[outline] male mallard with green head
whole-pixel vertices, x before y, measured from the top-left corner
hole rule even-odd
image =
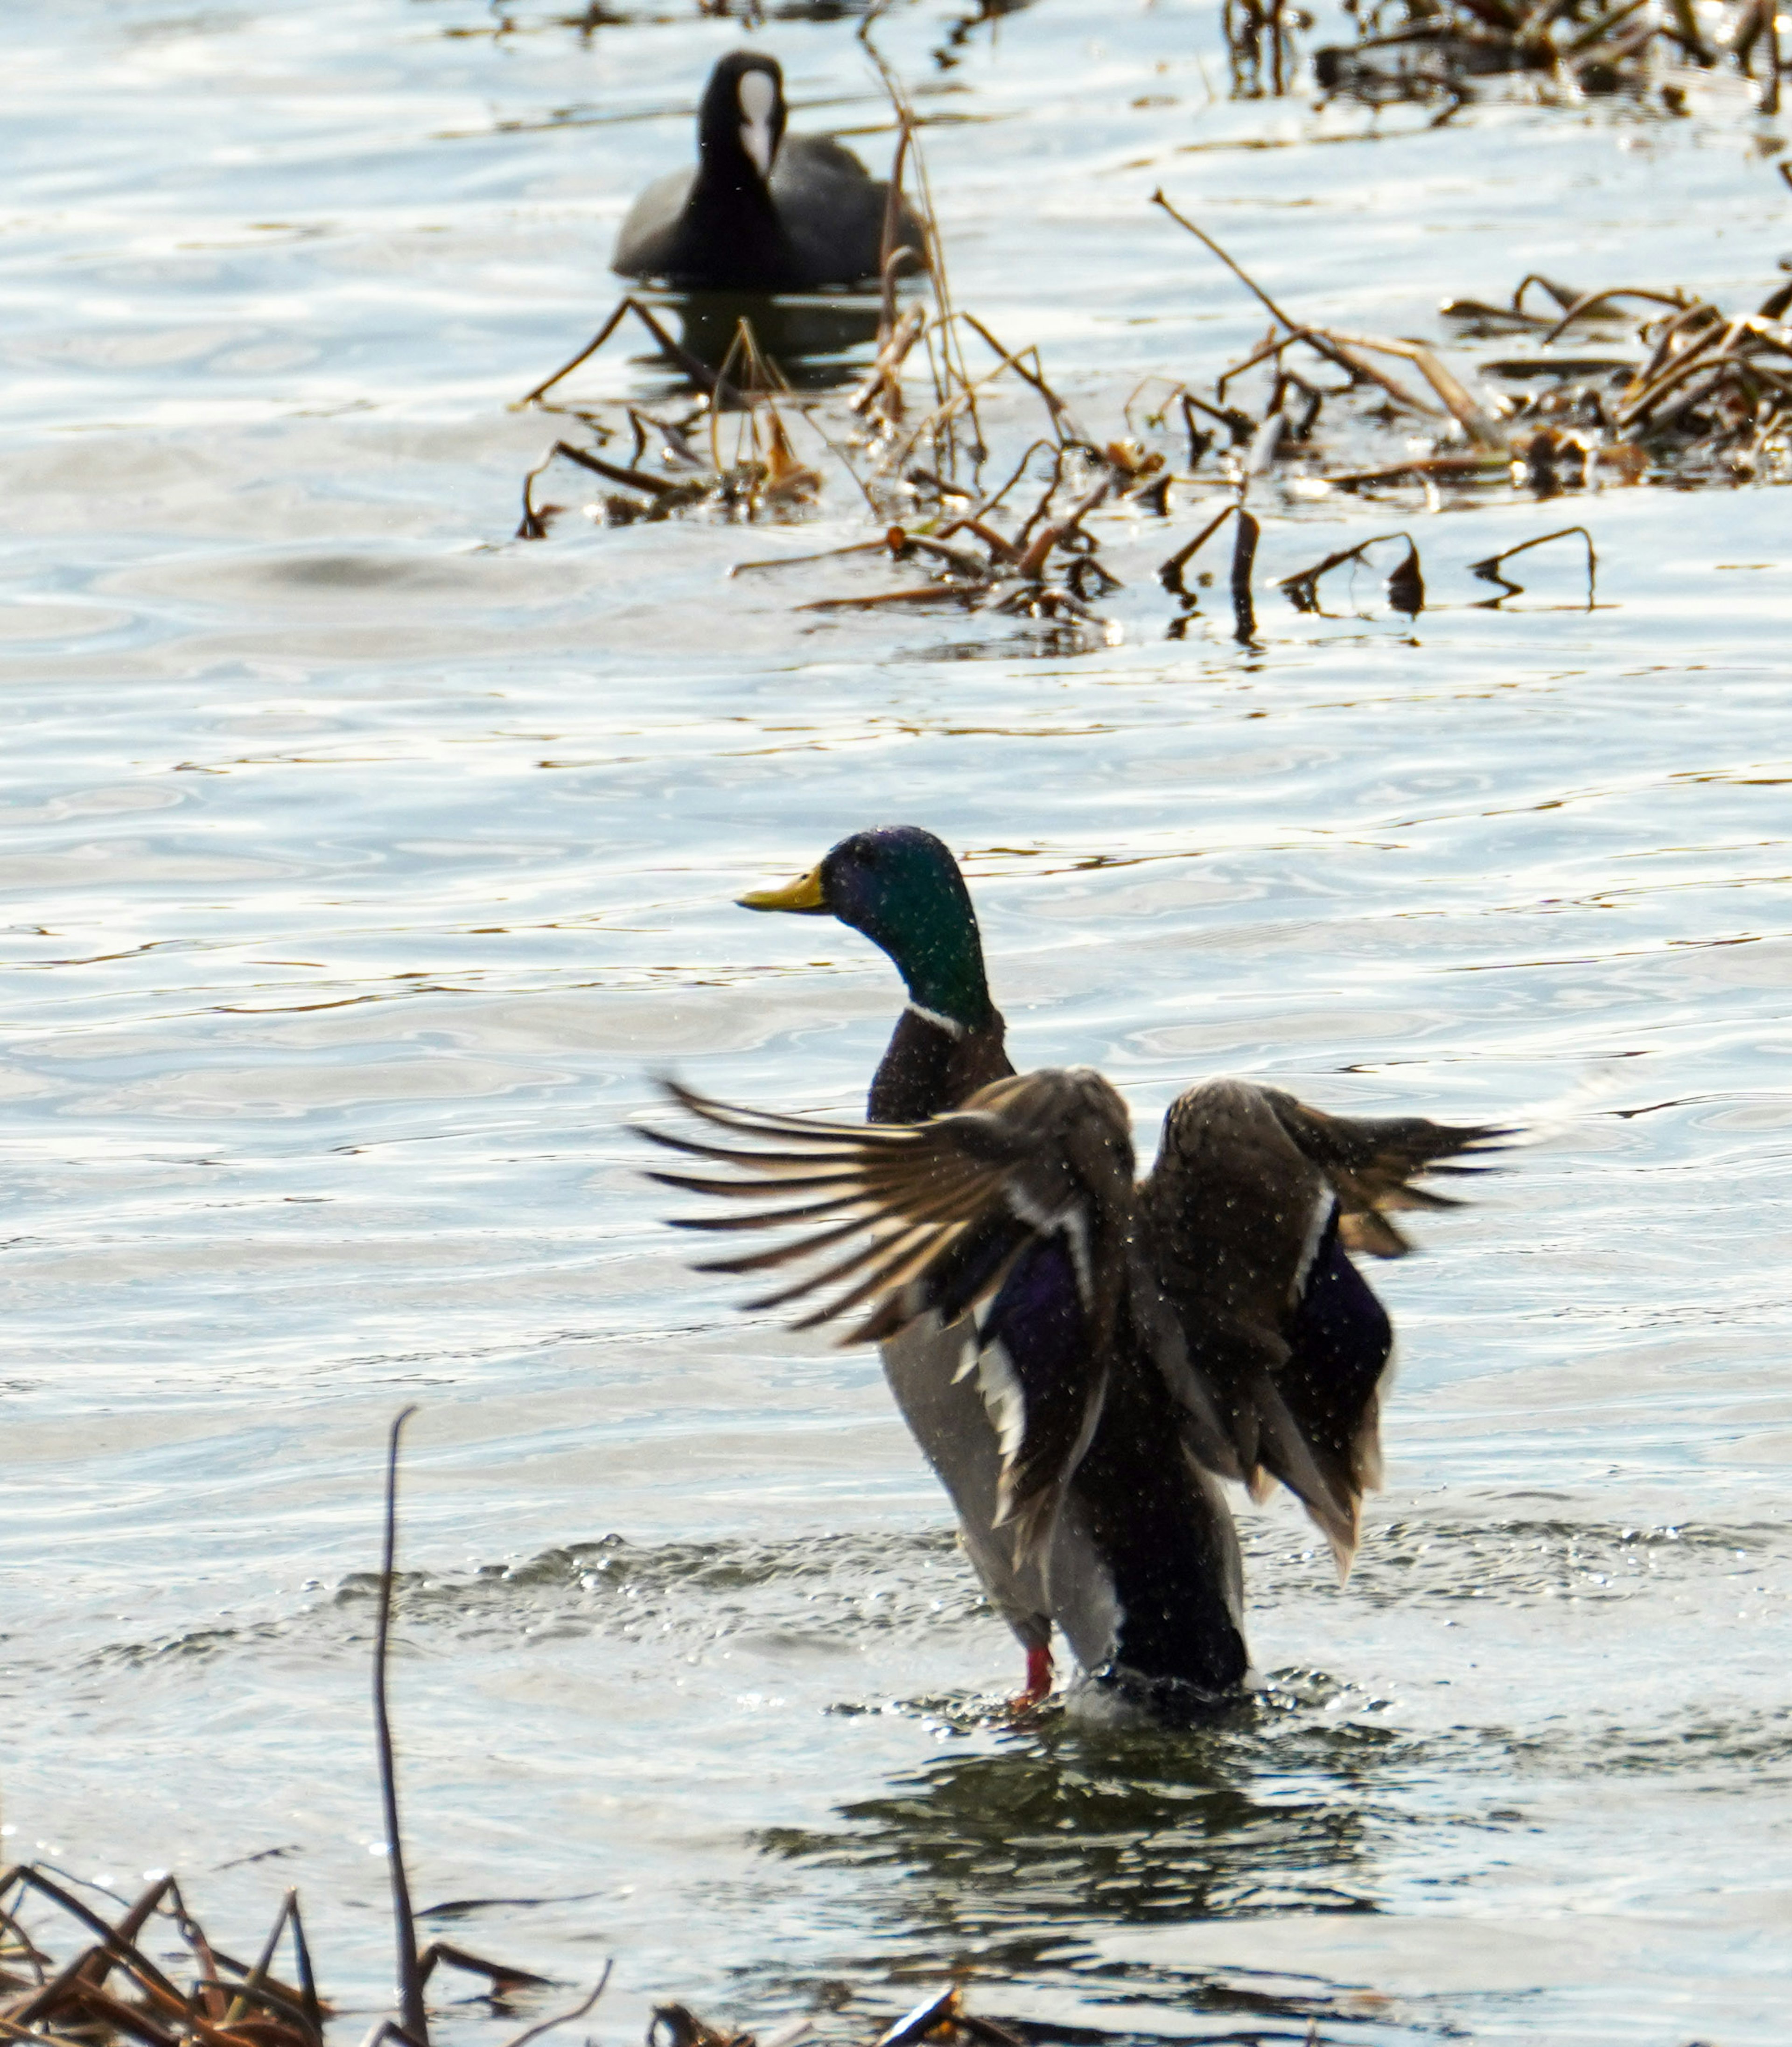
[[[873,940],[901,973],[909,998],[872,1084],[865,1126],[734,1109],[673,1086],[672,1096],[718,1134],[702,1141],[650,1130],[656,1143],[745,1171],[745,1178],[656,1174],[667,1185],[747,1202],[746,1211],[681,1219],[697,1229],[793,1229],[792,1239],[705,1268],[746,1273],[832,1252],[832,1259],[753,1306],[826,1296],[798,1327],[867,1310],[846,1340],[878,1340],[895,1399],[957,1508],[966,1552],[1027,1653],[1026,1703],[1049,1691],[1055,1623],[1095,1685],[1173,1716],[1191,1716],[1235,1694],[1247,1675],[1238,1538],[1219,1481],[1290,1487],[1347,1569],[1357,1542],[1361,1492],[1379,1482],[1378,1389],[1392,1349],[1389,1320],[1349,1253],[1398,1256],[1408,1248],[1389,1212],[1456,1205],[1414,1184],[1419,1174],[1479,1170],[1442,1162],[1487,1149],[1502,1128],[1327,1116],[1276,1089],[1232,1080],[1198,1084],[1171,1105],[1151,1171],[1136,1180],[1129,1112],[1111,1085],[1089,1068],[1015,1074],[987,985],[976,917],[957,861],[932,834],[905,826],[854,833],[790,887],[744,896],[745,907],[834,916]]]

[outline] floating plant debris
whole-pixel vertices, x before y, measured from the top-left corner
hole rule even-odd
[[[1312,57],[1312,76],[1322,94],[1377,106],[1403,101],[1441,106],[1445,121],[1496,80],[1523,80],[1535,90],[1558,97],[1651,95],[1671,113],[1686,109],[1685,70],[1728,71],[1754,83],[1761,113],[1778,112],[1782,61],[1776,7],[1763,0],[1343,0],[1357,30],[1354,41],[1318,48]],[[1234,78],[1244,90],[1283,91],[1294,67],[1279,54],[1289,33],[1280,20],[1293,9],[1270,0],[1274,21],[1256,32],[1256,49],[1266,44],[1278,55],[1267,72],[1248,36],[1232,38]]]
[[[1201,227],[1158,194],[1155,202],[1224,263],[1265,306],[1275,325],[1264,342],[1217,379],[1212,399],[1191,400],[1229,428],[1232,443],[1219,460],[1240,478],[1281,467],[1283,480],[1357,492],[1408,482],[1430,487],[1510,482],[1543,496],[1596,482],[1785,481],[1792,478],[1792,281],[1778,284],[1754,312],[1732,314],[1683,290],[1643,286],[1580,290],[1536,276],[1523,278],[1507,306],[1468,299],[1446,302],[1442,311],[1465,335],[1533,335],[1537,354],[1489,359],[1469,385],[1427,343],[1346,334],[1300,323],[1268,296]],[[1366,396],[1372,410],[1356,404],[1346,429],[1365,451],[1391,427],[1402,434],[1402,455],[1338,466],[1338,447],[1316,432],[1325,409]],[[1573,328],[1626,328],[1627,352],[1579,349],[1558,358],[1547,352]],[[1232,386],[1249,372],[1267,366],[1272,381],[1260,412],[1239,407]],[[1425,389],[1388,373],[1386,361],[1410,364]],[[1554,305],[1547,315],[1527,304],[1535,290]],[[1527,387],[1516,393],[1499,389],[1492,377]]]
[[[164,1874],[110,1917],[92,1908],[58,1875],[33,1864],[0,1870],[0,2040],[40,2047],[323,2047],[332,2007],[319,1995],[296,1893],[288,1890],[252,1964],[218,1945],[193,1913],[176,1877]],[[952,1987],[935,1995],[869,2038],[867,2047],[1025,2047],[1022,2037],[1007,2026],[964,2010],[962,1991]],[[801,2017],[762,2035],[707,2024],[682,2002],[657,2004],[647,2037],[651,2047],[792,2047],[814,2028],[814,2019]],[[548,1979],[436,1942],[419,1955],[418,1991],[443,1966],[482,1978],[493,2013],[506,2008],[512,1993],[548,1988]],[[590,2012],[608,1980],[607,1965],[596,1987],[578,2003],[510,2033],[503,2047],[523,2047]],[[362,2046],[428,2047],[428,2013],[420,2006],[407,2026],[383,2018],[367,2035]],[[189,1958],[184,1968],[152,1955],[149,1944],[172,1933]],[[288,1975],[274,1970],[283,1942],[291,1959]],[[72,1946],[56,1941],[58,1927],[74,1935]]]
[[[77,1896],[67,1881],[41,1867],[21,1863],[0,1872],[0,2038],[86,2047],[322,2047],[331,2008],[319,1995],[296,1891],[288,1891],[253,1964],[240,1960],[212,1939],[189,1905],[176,1877],[164,1874],[110,1919]],[[545,1987],[548,1978],[436,1942],[418,1956],[420,1986],[444,1966],[482,1978],[495,2002],[513,1991]],[[149,1941],[172,1930],[191,1958],[180,1982],[149,1952]],[[54,1945],[54,1925],[73,1931],[77,1944],[65,1957]],[[283,1941],[292,1957],[289,1977],[274,1972]]]
[[[1507,421],[1515,479],[1545,492],[1585,484],[1601,466],[1627,482],[1648,477],[1682,483],[1792,478],[1792,328],[1785,317],[1792,304],[1792,281],[1778,284],[1754,311],[1732,314],[1686,292],[1627,288],[1581,292],[1543,280],[1525,279],[1507,308],[1485,308],[1470,300],[1446,304],[1444,314],[1469,323],[1491,312],[1523,315],[1527,287],[1539,283],[1560,309],[1552,320],[1534,315],[1545,350],[1581,322],[1615,323],[1620,300],[1639,300],[1647,309],[1640,319],[1628,316],[1635,353],[1617,359],[1575,355],[1555,362],[1545,356],[1489,363],[1488,373],[1519,381],[1555,371],[1553,385],[1509,406]]]
[[[159,2047],[188,2041],[209,2047],[322,2047],[327,2009],[316,1989],[296,1893],[288,1892],[254,1964],[242,1962],[210,1940],[170,1875],[157,1879],[112,1921],[101,1916],[49,1872],[29,1864],[0,1871],[0,2034],[9,2039],[110,2044],[130,2041]],[[195,1974],[180,1988],[144,1948],[145,1937],[158,1921],[171,1921],[192,1958]],[[41,1927],[27,1928],[25,1914],[29,1903],[43,1903],[75,1929],[83,1943],[65,1960],[56,1958]],[[275,1975],[273,1964],[283,1937],[289,1941],[293,1981]]]

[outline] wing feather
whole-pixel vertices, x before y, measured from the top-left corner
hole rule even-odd
[[[1188,1367],[1180,1379],[1159,1337],[1160,1368],[1182,1395],[1190,1451],[1217,1473],[1243,1476],[1256,1492],[1274,1477],[1297,1494],[1346,1570],[1357,1542],[1362,1492],[1379,1475],[1378,1388],[1392,1347],[1385,1315],[1344,1252],[1400,1256],[1410,1248],[1389,1212],[1453,1208],[1459,1202],[1413,1183],[1421,1174],[1492,1171],[1480,1165],[1444,1164],[1499,1150],[1513,1132],[1496,1125],[1441,1125],[1419,1118],[1349,1119],[1314,1110],[1282,1090],[1223,1080],[1189,1089],[1167,1113],[1159,1158],[1141,1192],[1141,1210],[1153,1268],[1180,1326]]]
[[[1445,1163],[1505,1150],[1503,1141],[1519,1135],[1515,1127],[1496,1125],[1447,1125],[1419,1117],[1349,1118],[1315,1109],[1283,1091],[1267,1088],[1258,1090],[1292,1142],[1329,1181],[1340,1202],[1341,1237],[1348,1248],[1388,1258],[1405,1255],[1412,1247],[1400,1229],[1388,1219],[1391,1212],[1445,1210],[1462,1205],[1461,1200],[1415,1184],[1419,1174],[1476,1175],[1499,1169],[1484,1165]]]
[[[697,1229],[782,1232],[776,1244],[708,1261],[699,1268],[743,1275],[797,1265],[808,1268],[746,1305],[761,1310],[805,1305],[798,1328],[850,1321],[842,1342],[889,1339],[931,1311],[950,1322],[990,1304],[991,1342],[1001,1341],[1018,1425],[1004,1443],[1000,1516],[1014,1528],[1017,1554],[1044,1565],[1066,1485],[1098,1420],[1130,1272],[1134,1195],[1129,1116],[1111,1086],[1088,1070],[1047,1070],[992,1082],[958,1110],[917,1125],[856,1125],[737,1109],[668,1082],[668,1095],[722,1140],[651,1130],[642,1132],[664,1147],[734,1170],[736,1177],[655,1171],[656,1183],[744,1205],[741,1214],[679,1218]]]

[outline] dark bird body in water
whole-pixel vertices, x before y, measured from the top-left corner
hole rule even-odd
[[[699,1140],[649,1132],[658,1142],[746,1175],[657,1174],[670,1184],[749,1204],[745,1210],[684,1219],[699,1229],[785,1229],[787,1241],[709,1268],[744,1273],[818,1257],[824,1262],[754,1306],[817,1301],[799,1327],[857,1314],[849,1340],[878,1340],[895,1398],[958,1509],[966,1552],[1028,1654],[1027,1701],[1050,1689],[1054,1624],[1097,1685],[1169,1718],[1191,1718],[1237,1693],[1248,1674],[1238,1539],[1220,1480],[1241,1480],[1259,1497],[1277,1480],[1295,1492],[1346,1569],[1357,1542],[1361,1493],[1379,1483],[1379,1391],[1393,1343],[1389,1321],[1351,1255],[1399,1256],[1408,1248],[1390,1213],[1457,1205],[1413,1183],[1421,1174],[1477,1170],[1440,1162],[1487,1148],[1500,1129],[1325,1115],[1275,1088],[1225,1079],[1191,1087],[1170,1107],[1151,1171],[1136,1178],[1129,1112],[1111,1085],[1090,1068],[1014,1074],[986,983],[975,915],[956,862],[940,841],[913,826],[857,833],[796,884],[742,899],[747,907],[834,915],[874,940],[902,973],[910,998],[873,1083],[865,1126],[730,1108],[675,1087],[678,1101],[711,1128]]]
[[[699,110],[698,166],[655,180],[637,198],[621,230],[611,267],[622,276],[662,281],[680,290],[759,292],[801,292],[878,281],[881,273],[888,191],[851,153],[830,138],[788,135],[781,70],[774,59],[744,50],[721,59],[710,76]],[[910,252],[904,267],[921,267],[926,244],[918,220],[899,199],[893,247]]]

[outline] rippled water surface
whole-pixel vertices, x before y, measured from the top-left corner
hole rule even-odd
[[[702,72],[739,26],[676,0],[588,33],[520,9],[503,31],[475,0],[316,0],[177,13],[158,0],[19,0],[10,11],[10,172],[0,241],[6,664],[0,1749],[7,1855],[130,1888],[176,1866],[220,1937],[244,1946],[288,1882],[301,1886],[320,1965],[351,2030],[389,1993],[384,1868],[365,1704],[382,1434],[414,1399],[397,1674],[415,1883],[432,1926],[571,1983],[617,1958],[598,2037],[633,2038],[656,1998],[760,2026],[850,1992],[859,2034],[954,1970],[1038,2037],[1782,2043],[1792,1934],[1792,532],[1782,493],[1607,490],[1570,506],[1501,493],[1429,513],[1418,496],[1264,504],[1258,637],[1207,598],[1179,640],[1150,571],[1190,536],[1202,493],[1106,528],[1109,625],[1074,642],[1008,619],[798,612],[799,602],[877,586],[851,559],[729,579],[733,563],[864,536],[839,478],[797,528],[601,528],[575,511],[539,544],[512,544],[520,477],[554,431],[508,405],[594,328],[610,301],[608,242],[629,194],[687,150]],[[772,1105],[850,1107],[887,1031],[896,984],[881,957],[831,924],[749,918],[729,906],[857,825],[912,818],[966,853],[1012,1043],[1023,1059],[1100,1062],[1128,1090],[1143,1130],[1190,1078],[1271,1075],[1322,1105],[1531,1120],[1542,1136],[1476,1209],[1425,1221],[1425,1256],[1378,1275],[1403,1333],[1388,1484],[1343,1592],[1292,1508],[1244,1515],[1257,1662],[1271,1689],[1233,1724],[1198,1736],[1004,1728],[1012,1645],[955,1549],[873,1360],[741,1318],[725,1284],[691,1277],[643,1190],[625,1127],[673,1065],[691,1081]],[[1139,377],[1210,377],[1262,331],[1260,311],[1147,202],[1159,184],[1314,318],[1434,337],[1449,292],[1498,296],[1529,269],[1585,283],[1677,281],[1748,305],[1792,246],[1781,136],[1716,87],[1678,122],[1623,104],[1422,114],[1228,102],[1211,2],[1049,0],[989,23],[938,0],[898,8],[881,44],[915,88],[959,300],[1012,342],[1036,341],[1074,404],[1109,434]],[[799,122],[889,148],[881,99],[848,20],[772,11]],[[1373,532],[1406,527],[1424,553],[1430,607],[1401,617],[1368,575],[1299,614],[1263,582]],[[1595,609],[1572,548],[1526,557],[1527,589],[1494,609],[1468,565],[1550,526],[1584,520],[1597,545]],[[661,370],[613,347],[586,393],[613,399],[663,388]]]

